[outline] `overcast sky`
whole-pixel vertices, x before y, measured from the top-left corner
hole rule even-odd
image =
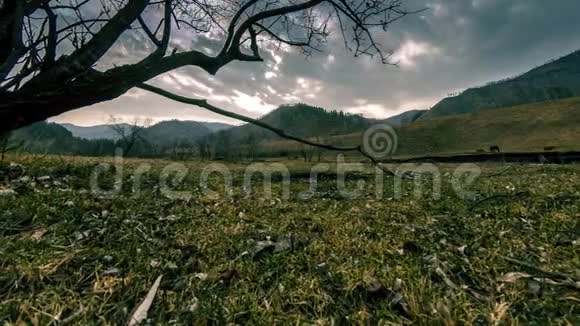
[[[385,118],[407,110],[429,108],[448,94],[491,81],[519,74],[552,59],[580,49],[580,0],[405,0],[408,9],[430,8],[425,12],[405,18],[392,25],[389,31],[380,37],[382,41],[393,53],[392,59],[400,64],[396,67],[382,64],[378,61],[363,57],[355,58],[345,50],[341,39],[332,36],[324,52],[307,58],[295,51],[263,52],[265,63],[230,63],[213,77],[196,68],[184,68],[157,78],[153,83],[185,96],[207,98],[212,104],[253,117],[261,116],[282,104],[301,102],[330,109],[358,113],[374,118]],[[112,114],[128,120],[134,117],[151,117],[154,121],[172,119],[239,123],[192,106],[180,104],[140,90],[133,90],[118,99],[67,113],[52,120],[88,126],[106,123]],[[104,61],[111,62],[131,62],[142,56],[149,47],[145,39],[132,35],[121,39]],[[195,42],[190,34],[178,33],[172,43],[176,46]]]

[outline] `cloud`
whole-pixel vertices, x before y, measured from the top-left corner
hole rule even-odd
[[[426,42],[419,42],[412,40],[406,40],[393,55],[393,59],[399,64],[405,67],[410,67],[415,66],[417,60],[423,56],[440,54],[440,50]]]
[[[263,99],[258,96],[254,95],[254,96],[249,95],[237,90],[233,90],[235,95],[232,100],[233,100],[234,104],[238,106],[238,108],[246,109],[253,112],[257,112],[261,114],[267,113],[271,111],[275,108],[275,105],[270,104],[265,102]]]
[[[155,79],[153,83],[186,96],[207,98],[210,102],[237,113],[258,117],[284,103],[303,102],[322,107],[363,114],[370,117],[385,118],[405,110],[429,108],[450,93],[498,79],[519,74],[547,61],[580,48],[580,21],[576,15],[580,10],[580,2],[576,0],[405,0],[408,9],[430,8],[420,14],[408,16],[392,25],[386,33],[379,33],[377,38],[385,48],[393,52],[392,61],[399,61],[400,66],[382,65],[377,58],[354,57],[345,48],[339,34],[331,37],[323,53],[313,53],[308,59],[294,49],[287,47],[280,49],[273,47],[262,49],[264,63],[231,62],[213,77],[197,68],[183,68]],[[87,124],[104,123],[111,113],[140,116],[148,115],[155,119],[168,118],[233,121],[197,108],[174,102],[140,91],[132,91],[118,99],[66,114],[56,120]],[[110,61],[134,62],[145,55],[151,46],[141,34],[134,37],[123,37],[107,56]],[[215,53],[219,48],[219,41],[212,36],[195,35],[176,29],[177,34],[171,44],[181,50],[193,45],[207,53]]]

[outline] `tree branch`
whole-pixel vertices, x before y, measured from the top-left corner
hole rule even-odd
[[[236,13],[232,19],[228,28],[227,35],[228,35],[224,43],[224,45],[221,52],[220,51],[220,56],[225,55],[225,54],[229,48],[233,37],[234,37],[235,27],[241,16],[247,9],[255,4],[261,0],[251,0],[247,2],[246,2]]]
[[[171,33],[171,28],[172,22],[171,24],[172,10],[172,0],[165,0],[164,21],[164,28],[163,35],[160,46],[158,50],[160,56],[164,56],[167,50],[170,39]]]
[[[119,10],[86,44],[55,64],[50,70],[40,74],[29,82],[23,87],[23,91],[29,90],[51,84],[71,78],[88,71],[94,63],[98,61],[111,47],[117,40],[120,35],[138,18],[148,4],[150,0],[129,0],[126,6]]]
[[[20,56],[21,56],[25,53],[22,38],[22,30],[24,22],[25,10],[23,1],[19,0],[13,3],[14,8],[12,12],[2,12],[2,16],[0,16],[2,20],[6,20],[1,27],[12,27],[11,30],[2,31],[6,34],[4,35],[0,35],[0,41],[8,41],[11,44],[2,45],[2,47],[8,45],[10,48],[0,50],[2,54],[0,57],[0,81],[3,81],[10,73],[14,68]],[[3,10],[10,11],[7,7]]]
[[[55,62],[57,42],[58,35],[57,30],[57,18],[52,9],[46,4],[42,6],[47,15],[48,21],[48,31],[47,44],[45,52],[45,56],[43,61],[43,65],[42,69],[45,70],[49,69]]]
[[[231,55],[235,57],[239,57],[241,53],[239,48],[241,39],[247,30],[256,23],[262,20],[273,17],[287,14],[311,8],[327,0],[312,0],[302,3],[278,8],[264,11],[258,13],[250,17],[242,23],[232,38],[229,50],[227,52]]]
[[[197,106],[218,114],[258,126],[268,130],[283,138],[301,143],[307,145],[327,150],[345,152],[350,152],[355,151],[367,158],[377,167],[389,175],[394,176],[395,174],[370,155],[360,146],[341,147],[315,142],[302,138],[288,134],[283,130],[270,125],[262,121],[248,117],[219,108],[210,104],[204,99],[197,99],[181,96],[151,85],[145,84],[141,84],[136,87],[159,95],[178,102]]]
[[[308,145],[335,151],[357,151],[359,147],[340,147],[329,145],[316,143],[311,141],[287,134],[286,132],[281,129],[272,126],[259,120],[248,117],[232,112],[216,107],[210,104],[204,99],[197,99],[181,96],[151,85],[146,84],[142,84],[135,87],[157,94],[175,101],[204,108],[212,112],[238,120],[253,124],[268,130],[283,138],[296,141]]]
[[[149,28],[146,23],[140,15],[137,19],[140,25],[146,34],[153,43],[158,47],[162,46],[161,45],[161,42],[159,41],[155,35]]]

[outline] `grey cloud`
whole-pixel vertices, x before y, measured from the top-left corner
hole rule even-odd
[[[363,57],[355,58],[345,51],[341,39],[332,38],[323,54],[315,53],[308,59],[296,51],[276,53],[283,59],[278,65],[270,51],[262,51],[266,63],[233,63],[225,67],[214,77],[198,69],[192,68],[179,69],[172,79],[187,76],[202,84],[171,83],[172,78],[159,77],[153,82],[184,95],[207,97],[209,101],[236,112],[256,117],[263,113],[251,107],[245,107],[234,100],[240,93],[253,97],[272,107],[291,101],[300,101],[332,109],[341,109],[368,114],[387,117],[405,109],[425,108],[433,105],[449,93],[489,81],[519,74],[549,60],[580,48],[580,21],[576,15],[580,10],[580,3],[576,0],[406,0],[409,9],[424,8],[428,10],[399,21],[379,38],[385,47],[394,51],[393,59],[399,59],[401,64],[397,67],[381,65],[378,61]],[[97,118],[101,112],[104,117],[111,113],[145,115],[160,119],[171,118],[228,121],[222,117],[147,94],[138,97],[124,96],[119,99],[74,112],[75,122],[82,121],[83,112],[87,113],[86,124],[102,123]],[[147,52],[146,42],[140,37],[124,37],[114,54],[115,59],[128,54],[132,60]],[[215,51],[220,47],[214,40],[183,33],[178,34],[175,44],[186,46],[193,42],[198,46]],[[310,83],[303,89],[297,81],[300,77]],[[266,78],[266,72],[276,72],[276,77]],[[59,120],[71,119],[69,113]]]

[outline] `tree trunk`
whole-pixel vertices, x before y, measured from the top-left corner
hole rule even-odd
[[[112,79],[104,75],[97,78],[88,77],[74,81],[71,85],[53,86],[49,89],[41,90],[33,93],[32,91],[11,93],[5,92],[0,94],[0,132],[7,132],[13,130],[38,122],[42,121],[69,111],[81,108],[105,101],[111,100],[120,96],[133,87],[133,83],[129,80],[123,80],[118,78]]]
[[[61,114],[73,110],[78,109],[98,103],[114,99],[122,95],[132,88],[156,76],[160,72],[155,68],[160,66],[164,69],[170,70],[171,66],[166,67],[152,59],[143,61],[138,64],[117,67],[104,72],[100,72],[92,69],[70,81],[60,83],[54,81],[50,83],[32,85],[27,84],[21,90],[14,92],[0,92],[0,132],[11,131]]]

